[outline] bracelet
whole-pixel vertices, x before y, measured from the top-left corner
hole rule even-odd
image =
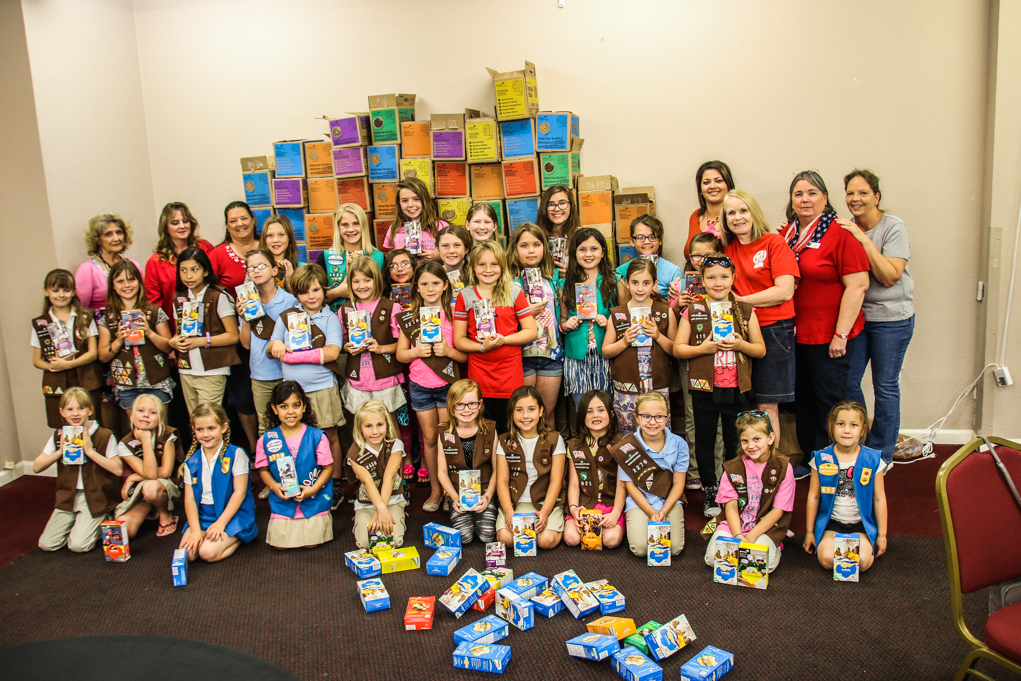
[[[208,349],[211,348],[211,335],[208,331],[205,335],[206,339],[206,346],[204,346]]]
[[[484,344],[483,342],[480,342],[478,348],[478,352],[483,353],[487,352],[483,349]]]

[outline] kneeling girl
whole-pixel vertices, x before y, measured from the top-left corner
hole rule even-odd
[[[392,536],[394,548],[402,546],[406,525],[404,508],[407,502],[401,492],[400,465],[405,448],[387,406],[375,399],[363,403],[355,413],[353,431],[354,444],[348,453],[348,481],[360,484],[354,503],[355,512],[353,530],[358,548],[369,549],[371,534]]]

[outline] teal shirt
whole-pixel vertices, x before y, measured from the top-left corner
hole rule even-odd
[[[580,323],[577,329],[563,332],[563,339],[565,354],[570,359],[583,360],[588,351],[588,343],[589,325],[593,325],[597,351],[601,353],[601,349],[605,333],[605,327],[601,327],[592,320],[585,320]],[[609,318],[610,308],[602,298],[601,285],[603,278],[600,274],[597,278],[596,287],[597,314],[602,315]],[[576,310],[571,310],[566,318],[578,316]]]
[[[342,250],[339,254],[332,248],[322,252],[317,263],[325,270],[329,283],[328,288],[334,288],[346,279],[348,261],[347,252]],[[382,274],[384,263],[384,253],[376,248],[369,255],[377,263]],[[348,299],[339,299],[330,304],[331,311],[338,312],[341,306]]]

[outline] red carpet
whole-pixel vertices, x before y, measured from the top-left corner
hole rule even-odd
[[[0,515],[5,521],[5,539],[0,544],[0,567],[4,567],[19,557],[36,548],[38,540],[53,510],[55,501],[56,477],[24,476],[0,488]]]

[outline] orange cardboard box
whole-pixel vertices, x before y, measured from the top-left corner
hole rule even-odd
[[[472,195],[476,200],[501,199],[505,197],[504,190],[502,164],[498,163],[491,164],[473,164],[469,166],[470,171]]]
[[[308,187],[309,209],[310,213],[319,213],[336,212],[338,205],[338,197],[336,187],[336,181],[331,177],[317,177],[308,179]]]
[[[650,208],[649,215],[656,217],[656,209],[655,190],[653,186],[645,186],[643,187],[630,187],[622,188],[619,193],[624,194],[647,194],[650,202]]]
[[[339,204],[352,203],[358,205],[367,211],[372,211],[372,206],[371,195],[367,178],[363,177],[359,177],[340,179],[336,179],[336,191]]]
[[[435,162],[435,195],[439,198],[463,197],[470,196],[468,176],[468,164],[464,162]]]
[[[333,246],[334,236],[334,213],[326,213],[314,214],[310,213],[305,215],[306,242],[308,250],[325,250]]]
[[[413,121],[401,123],[401,131],[402,142],[401,155],[406,158],[417,157],[430,157],[432,152],[431,139],[431,127],[429,121]]]
[[[522,159],[520,160],[502,162],[503,180],[505,196],[509,198],[531,196],[540,194],[538,164],[535,159]]]
[[[616,240],[620,242],[629,241],[631,237],[631,224],[638,216],[650,214],[651,203],[647,194],[619,194],[614,196],[614,215],[616,226]]]
[[[397,196],[398,190],[396,184],[377,184],[373,186],[373,201],[376,209],[375,211],[377,219],[386,219],[391,220],[396,217]]]
[[[432,629],[433,620],[435,608],[435,596],[430,596],[426,597],[411,597],[409,600],[404,621],[406,630],[427,630]]]
[[[386,234],[393,222],[392,218],[388,219],[376,219],[372,221],[372,225],[373,235],[375,240],[374,245],[377,249],[385,252],[389,250],[383,246]]]
[[[580,219],[583,226],[613,223],[613,197],[612,192],[605,192],[580,192],[578,196]]]
[[[308,141],[304,143],[304,147],[307,175],[309,177],[314,177],[333,176],[333,168],[331,152],[332,148],[332,143],[328,141]]]

